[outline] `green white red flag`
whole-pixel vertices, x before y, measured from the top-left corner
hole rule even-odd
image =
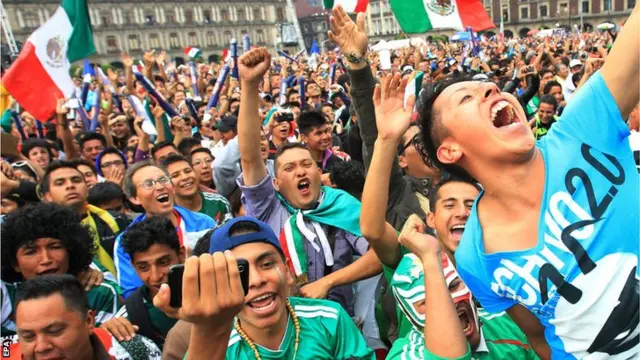
[[[2,78],[3,85],[22,107],[38,119],[44,121],[50,119],[55,113],[58,97],[70,98],[75,90],[75,86],[69,72],[71,62],[86,58],[96,52],[93,37],[86,0],[62,0],[61,4],[51,18],[34,32],[25,43],[18,57]]]
[[[392,10],[400,26],[404,32],[409,34],[422,33],[435,29],[446,29],[465,30],[470,26],[474,32],[495,28],[493,23],[480,0],[390,0]]]
[[[370,0],[323,0],[324,8],[327,9],[332,9],[340,4],[346,12],[351,13],[365,12],[368,4]]]

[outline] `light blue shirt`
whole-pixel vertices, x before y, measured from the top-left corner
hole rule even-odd
[[[476,203],[473,208],[456,256],[460,276],[488,312],[500,312],[520,303],[537,317],[545,328],[545,337],[551,349],[553,359],[580,359],[589,356],[611,359],[631,358],[639,353],[639,296],[638,277],[640,185],[628,139],[630,133],[613,98],[600,73],[596,73],[576,94],[565,110],[561,118],[536,145],[543,155],[545,167],[545,186],[541,207],[537,245],[528,250],[488,254],[484,252],[482,229],[479,222]]]

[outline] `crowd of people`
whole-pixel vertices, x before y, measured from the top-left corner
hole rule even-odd
[[[80,108],[61,98],[53,119],[36,119],[27,112],[8,111],[1,129],[18,143],[14,150],[3,145],[0,171],[2,225],[2,321],[3,359],[519,359],[634,358],[640,355],[640,296],[638,258],[640,251],[640,41],[640,11],[637,5],[622,29],[515,39],[481,37],[472,44],[432,41],[393,50],[389,59],[370,49],[361,13],[354,20],[340,7],[333,9],[329,38],[338,48],[320,54],[274,57],[266,48],[253,47],[240,56],[230,77],[224,62],[177,67],[162,53],[146,52],[139,67],[128,54],[122,54],[123,70],[105,68],[106,76],[75,78]],[[182,283],[169,283],[169,273],[182,267]]]

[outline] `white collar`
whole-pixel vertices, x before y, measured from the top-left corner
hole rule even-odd
[[[482,330],[482,328],[480,328],[480,342],[477,348],[474,352],[475,353],[485,352],[487,353],[489,352]]]

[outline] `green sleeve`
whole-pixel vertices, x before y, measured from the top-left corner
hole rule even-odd
[[[338,319],[336,329],[334,359],[348,359],[353,358],[362,360],[363,359],[375,360],[376,359],[374,351],[367,346],[365,340],[353,321],[348,315],[344,309],[340,308],[338,312]]]
[[[411,359],[442,360],[471,360],[471,351],[469,345],[467,345],[467,353],[461,357],[455,358],[448,358],[440,357],[428,351],[424,344],[424,339],[417,331],[413,331],[405,337],[396,340],[386,358],[388,360]]]
[[[109,281],[105,280],[99,285],[92,288],[87,294],[90,309],[95,311],[95,323],[97,327],[114,317],[120,308],[119,297],[116,287]]]

